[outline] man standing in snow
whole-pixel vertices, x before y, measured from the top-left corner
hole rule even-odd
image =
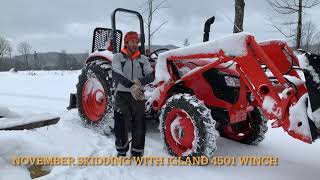
[[[115,145],[118,152],[118,156],[126,156],[127,151],[129,150],[128,131],[128,123],[132,120],[132,135],[131,156],[136,157],[143,156],[144,151],[146,127],[144,118],[145,98],[143,90],[143,86],[154,81],[154,75],[151,66],[146,56],[142,55],[138,49],[139,43],[139,37],[136,32],[130,31],[125,35],[124,42],[125,46],[120,53],[115,54],[112,62],[113,74],[113,78],[116,84],[116,92],[115,101],[116,107],[123,114],[123,118],[117,118],[114,123],[115,137],[116,135]]]

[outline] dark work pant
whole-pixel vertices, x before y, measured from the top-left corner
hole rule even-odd
[[[116,111],[118,110],[119,112],[115,112],[115,118],[114,127],[116,139],[115,143],[117,151],[121,154],[125,154],[129,149],[128,134],[128,130],[131,122],[132,139],[131,152],[133,156],[140,156],[144,154],[145,139],[146,127],[144,117],[145,105],[145,101],[136,101],[133,97],[130,92],[121,92],[117,91],[115,100],[116,106]],[[120,111],[123,117],[119,116]]]

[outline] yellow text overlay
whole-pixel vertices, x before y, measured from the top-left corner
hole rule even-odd
[[[216,156],[210,159],[205,156],[197,157],[188,157],[184,158],[178,157],[159,157],[155,156],[133,157],[134,158],[126,157],[100,156],[94,157],[95,156],[87,157],[71,157],[29,156],[14,156],[10,159],[12,160],[12,164],[17,166],[22,165],[30,165],[53,166],[127,166],[131,165],[144,166],[196,166],[203,165],[226,166],[278,166],[279,162],[279,158],[270,156],[241,156],[237,157],[233,156]]]

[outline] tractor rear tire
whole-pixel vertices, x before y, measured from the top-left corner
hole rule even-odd
[[[82,69],[82,72],[79,76],[79,81],[77,85],[77,104],[80,117],[85,125],[95,127],[105,128],[107,125],[111,130],[113,126],[112,123],[113,106],[114,98],[113,96],[114,92],[114,84],[112,80],[112,72],[111,63],[107,61],[103,60],[97,60],[87,64],[85,68]]]
[[[245,123],[241,125],[247,127],[244,127],[249,129],[245,132],[240,131],[242,130],[236,132],[234,129],[232,129],[230,125],[226,125],[218,128],[221,137],[224,137],[244,144],[253,145],[257,145],[264,140],[265,136],[265,132],[266,133],[268,129],[267,124],[267,120],[261,113],[258,109],[255,109],[249,113],[246,121],[240,123]]]
[[[186,160],[188,156],[191,160],[193,157],[205,156],[211,159],[216,149],[216,139],[219,134],[215,127],[216,121],[212,119],[211,115],[211,111],[199,100],[194,96],[187,94],[176,94],[167,100],[166,104],[162,107],[160,115],[160,123],[159,127],[161,132],[161,137],[168,152],[171,156],[181,157],[182,160]]]

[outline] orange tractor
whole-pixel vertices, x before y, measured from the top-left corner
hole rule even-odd
[[[320,69],[319,56],[301,51],[295,53],[284,41],[273,41],[258,43],[252,35],[245,33],[234,34],[209,42],[210,25],[214,22],[214,16],[205,23],[204,42],[199,44],[167,51],[159,54],[155,52],[151,53],[150,60],[155,66],[156,81],[149,86],[153,88],[146,104],[149,110],[147,114],[153,113],[153,117],[160,122],[160,133],[169,153],[174,156],[191,157],[205,155],[211,158],[216,148],[216,137],[219,135],[242,143],[255,145],[262,141],[267,130],[267,120],[273,120],[272,127],[281,127],[291,136],[307,143],[311,143],[319,138],[320,120]],[[119,8],[112,13],[112,29],[95,28],[92,53],[86,61],[86,67],[82,70],[77,87],[77,94],[71,95],[71,102],[69,108],[77,107],[81,118],[87,123],[94,125],[98,125],[107,121],[112,121],[112,117],[121,119],[121,114],[113,113],[113,103],[114,85],[112,81],[112,70],[111,63],[113,54],[120,51],[122,38],[122,32],[116,29],[115,16],[117,12],[123,12],[135,14],[140,20],[140,26],[141,52],[144,53],[144,33],[142,16],[138,12]],[[112,51],[106,50],[111,43]]]

